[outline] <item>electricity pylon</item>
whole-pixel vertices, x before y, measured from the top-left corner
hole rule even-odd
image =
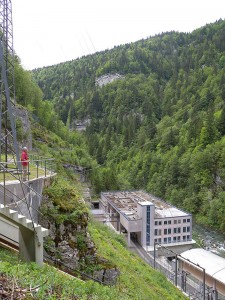
[[[5,154],[5,161],[8,162],[8,153],[13,154],[14,160],[16,156],[17,168],[20,167],[20,163],[17,163],[20,161],[18,145],[16,134],[16,128],[15,115],[16,111],[15,106],[15,96],[14,73],[14,61],[13,38],[12,13],[12,7],[11,0],[0,0],[0,85],[1,83],[0,90],[0,161],[2,161],[2,155]]]

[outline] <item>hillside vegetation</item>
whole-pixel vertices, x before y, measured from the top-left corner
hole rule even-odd
[[[16,253],[4,250],[0,246],[0,298],[26,299],[51,300],[59,299],[70,300],[131,300],[186,299],[186,297],[161,274],[142,261],[137,255],[130,252],[122,235],[118,235],[107,227],[90,220],[89,206],[82,201],[83,184],[79,181],[79,177],[69,170],[62,168],[65,161],[78,162],[82,159],[93,162],[85,151],[85,147],[81,147],[83,138],[80,138],[80,146],[71,143],[69,131],[65,141],[52,132],[47,130],[39,124],[32,121],[33,145],[33,152],[50,157],[54,157],[56,161],[57,176],[49,187],[44,190],[41,209],[41,219],[46,218],[48,229],[50,223],[55,224],[56,232],[60,225],[71,227],[68,234],[77,237],[77,241],[72,244],[70,248],[79,253],[82,266],[77,266],[72,273],[77,277],[75,278],[61,273],[51,266],[45,264],[42,268],[33,263],[24,263]],[[94,271],[113,267],[119,272],[116,282],[110,285],[86,279],[83,273],[92,276]],[[54,240],[51,232],[44,242],[45,253],[49,253],[53,260],[57,259],[58,265],[64,260],[60,251],[58,235]],[[96,259],[93,260],[85,244],[87,232],[96,249]],[[88,220],[88,227],[84,234],[80,229],[75,232],[76,224],[81,228],[87,225]],[[87,213],[89,217],[84,219]],[[75,257],[70,260],[76,261]],[[78,137],[74,140],[79,141]]]
[[[225,21],[220,20],[194,31],[190,34],[174,32],[165,33],[133,43],[120,46],[75,60],[49,67],[33,70],[33,72],[24,71],[18,57],[15,68],[16,97],[18,103],[29,110],[32,123],[33,151],[41,155],[55,157],[57,170],[67,183],[64,190],[58,190],[57,184],[45,192],[53,198],[58,207],[65,205],[65,201],[57,196],[67,197],[67,192],[72,193],[76,200],[83,194],[77,181],[71,173],[63,169],[63,163],[87,167],[89,177],[97,198],[100,191],[124,189],[143,189],[172,203],[194,214],[199,222],[225,232],[225,226],[225,149]],[[1,251],[1,272],[17,279],[22,287],[41,285],[34,297],[41,299],[71,299],[182,299],[183,295],[163,277],[128,251],[120,236],[115,235],[106,228],[91,222],[88,230],[97,247],[98,255],[116,266],[120,272],[119,280],[114,288],[106,287],[90,281],[86,282],[68,280],[47,267],[41,270],[33,264],[22,264],[16,257]],[[105,74],[121,74],[121,78],[101,87],[96,84],[96,79]],[[77,123],[86,123],[86,131],[78,132],[74,130]],[[22,132],[18,138],[24,138]],[[74,186],[66,188],[67,184]],[[62,210],[69,209],[67,205]]]
[[[0,277],[1,291],[5,297],[10,296],[18,296],[12,299],[24,299],[53,300],[57,299],[72,300],[115,300],[119,299],[124,300],[157,300],[161,299],[176,300],[186,299],[186,297],[168,281],[165,277],[142,261],[137,255],[133,254],[126,249],[125,243],[121,243],[121,238],[119,235],[115,236],[106,227],[102,227],[97,224],[92,224],[90,230],[92,238],[96,243],[99,249],[98,254],[109,258],[111,262],[115,264],[120,271],[120,275],[118,283],[112,287],[92,281],[83,281],[79,279],[79,273],[75,273],[78,277],[74,278],[64,275],[51,266],[38,267],[35,263],[23,263],[16,254],[0,248],[0,265],[1,273]],[[17,295],[24,295],[21,298]]]
[[[49,67],[33,70],[33,77],[43,92],[45,111],[38,116],[47,128],[58,129],[51,122],[52,108],[66,128],[74,128],[74,124],[89,120],[89,125],[82,135],[87,151],[99,165],[95,167],[83,159],[82,164],[91,167],[90,177],[97,193],[103,190],[126,189],[144,189],[194,214],[198,221],[225,232],[225,194],[224,190],[225,164],[224,136],[225,132],[225,21],[220,20],[196,30],[189,34],[174,32],[165,33],[129,44],[123,45],[72,61]],[[123,75],[123,78],[100,87],[94,83],[98,77],[109,73]]]

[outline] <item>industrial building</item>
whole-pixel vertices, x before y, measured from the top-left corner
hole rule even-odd
[[[109,192],[102,192],[99,207],[108,217],[108,219],[117,231],[127,233],[128,245],[131,246],[131,239],[135,239],[146,251],[152,251],[155,243],[163,245],[179,253],[192,248],[193,243],[195,243],[192,239],[192,215],[179,209],[164,201],[154,196],[143,191],[111,191]]]
[[[193,249],[183,252],[178,258],[179,264],[179,269],[187,275],[188,277],[195,278],[195,282],[198,282],[200,287],[202,285],[203,297],[204,300],[207,293],[208,295],[207,299],[211,299],[216,300],[221,299],[225,299],[225,259],[209,251],[199,248]]]

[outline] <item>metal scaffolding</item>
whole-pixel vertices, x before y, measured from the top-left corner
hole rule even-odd
[[[11,0],[0,0],[0,73],[1,71],[0,80],[1,85],[0,98],[0,142],[0,161],[8,161],[8,156],[9,152],[13,156],[16,163],[20,161],[19,154],[18,144],[16,135],[15,108],[15,95],[14,72],[14,61],[13,38],[12,13],[12,7]],[[5,159],[1,158],[5,155]],[[17,167],[21,167],[17,165]]]

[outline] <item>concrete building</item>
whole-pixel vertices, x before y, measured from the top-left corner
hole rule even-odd
[[[154,196],[143,191],[113,191],[101,193],[100,209],[104,211],[108,216],[109,220],[116,230],[127,234],[128,241],[128,245],[131,245],[130,240],[133,239],[137,240],[144,249],[148,251],[152,251],[154,247],[155,243],[160,244],[169,248],[175,252],[180,253],[186,250],[191,249],[193,244],[195,243],[192,239],[192,215],[179,209],[164,201]]]
[[[184,252],[178,257],[179,265],[180,270],[185,272],[189,274],[199,282],[203,290],[205,295],[210,293],[212,298],[208,297],[207,299],[211,299],[215,300],[220,299],[224,299],[225,295],[225,259],[221,257],[203,249],[198,248],[196,249],[192,249]]]

